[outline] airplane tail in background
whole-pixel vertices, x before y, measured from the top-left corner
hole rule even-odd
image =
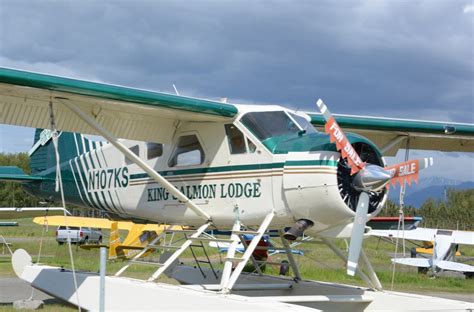
[[[52,131],[48,129],[36,129],[33,147],[29,150],[30,160],[30,166],[33,174],[39,172],[43,171],[56,165],[56,161],[53,143],[51,139],[52,137]],[[95,149],[106,144],[103,142],[90,140],[78,133],[64,132],[60,132],[58,139],[58,146],[61,162],[71,159]]]

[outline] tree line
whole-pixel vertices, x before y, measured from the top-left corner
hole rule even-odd
[[[409,206],[403,209],[405,216],[419,216],[423,217],[422,227],[467,230],[474,230],[474,189],[466,190],[457,190],[451,189],[447,191],[447,200],[443,201],[430,198],[424,202],[420,208]],[[0,182],[0,207],[30,207],[38,205],[39,199],[25,192],[20,183],[10,182]],[[31,172],[29,166],[29,158],[27,153],[22,153],[10,154],[0,153],[0,166],[17,166],[24,170],[28,174]],[[379,215],[382,216],[399,216],[400,206],[388,199],[385,207]]]
[[[419,209],[411,206],[404,207],[403,211],[405,216],[421,216],[423,219],[421,226],[432,228],[455,229],[471,231],[474,230],[474,189],[463,190],[447,189],[446,201],[442,200],[436,200],[432,198],[427,199]],[[389,199],[386,205],[379,216],[399,216],[400,207]]]
[[[21,183],[13,182],[0,182],[0,207],[34,207],[38,206],[39,199],[33,196],[28,193],[22,188]],[[10,154],[0,153],[0,166],[16,166],[22,169],[25,173],[30,174],[31,172],[29,165],[29,157],[27,153],[22,153]],[[1,214],[0,217],[1,220]]]

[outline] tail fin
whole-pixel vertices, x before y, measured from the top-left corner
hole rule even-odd
[[[33,174],[47,169],[56,165],[56,161],[54,147],[51,139],[52,137],[52,131],[48,129],[36,129],[34,143],[33,147],[29,150],[30,160],[30,166]],[[60,132],[58,139],[58,147],[61,159],[62,162],[76,157],[100,146],[104,145],[104,143],[90,140],[78,133],[64,132]]]

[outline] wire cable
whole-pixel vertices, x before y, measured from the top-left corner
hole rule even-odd
[[[62,204],[65,223],[67,234],[67,238],[68,248],[69,252],[74,284],[77,302],[78,310],[80,312],[81,310],[77,282],[76,273],[74,263],[74,259],[72,251],[71,242],[71,238],[69,234],[69,228],[67,223],[66,208],[61,172],[60,163],[60,158],[58,146],[58,138],[59,136],[56,127],[52,101],[51,98],[49,103],[50,113],[50,118],[52,134],[52,140],[54,148],[56,160],[56,192],[60,191]]]
[[[400,205],[399,212],[399,217],[398,221],[395,248],[395,258],[399,257],[398,256],[398,248],[399,244],[398,242],[400,229],[402,232],[402,242],[403,256],[405,256],[405,238],[404,233],[405,229],[404,218],[404,209],[405,183],[406,183],[404,179],[402,184],[401,182],[400,188],[399,207]],[[394,280],[396,271],[396,262],[393,262],[392,267],[391,290],[393,291]],[[405,157],[405,162],[407,162],[409,157],[409,143],[410,139],[408,138],[406,142]]]

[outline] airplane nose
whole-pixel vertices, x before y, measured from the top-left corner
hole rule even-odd
[[[354,188],[358,191],[379,191],[388,184],[393,176],[393,172],[387,171],[382,167],[375,165],[371,164],[367,164],[363,169],[358,172],[354,178],[353,183]]]

